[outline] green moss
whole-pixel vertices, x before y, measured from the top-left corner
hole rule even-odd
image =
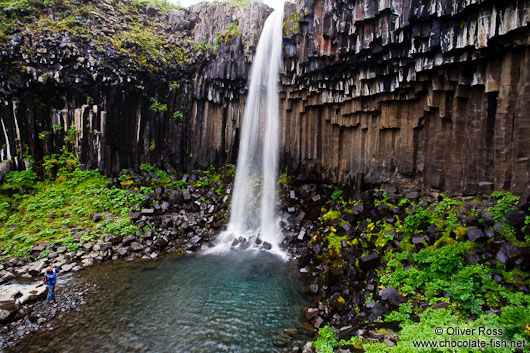
[[[296,13],[293,13],[288,19],[283,21],[283,34],[286,36],[292,36],[298,34],[300,31],[300,25]]]

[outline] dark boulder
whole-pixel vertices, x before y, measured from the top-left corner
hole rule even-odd
[[[498,260],[503,264],[505,264],[507,268],[512,268],[518,255],[520,255],[521,251],[518,247],[513,244],[509,243],[504,243],[499,250],[496,255]]]
[[[406,298],[402,296],[396,288],[392,287],[388,287],[388,288],[383,289],[380,293],[381,300],[384,302],[387,302],[392,305],[396,307],[397,307],[401,304],[406,302],[407,300]]]
[[[518,210],[513,210],[509,211],[506,215],[506,219],[509,224],[515,227],[519,228],[523,226],[525,221],[526,216],[528,215],[527,212],[517,209]]]
[[[467,231],[467,236],[469,240],[473,242],[485,239],[488,237],[486,235],[481,229],[477,228],[469,228]]]
[[[366,270],[371,269],[376,267],[380,264],[381,260],[379,255],[376,253],[371,253],[371,254],[361,257],[359,261],[359,265],[362,270]]]

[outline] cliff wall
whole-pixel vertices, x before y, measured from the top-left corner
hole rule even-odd
[[[281,80],[282,165],[303,179],[351,183],[361,171],[370,182],[390,181],[415,182],[452,193],[472,194],[497,189],[523,191],[530,182],[529,16],[530,0],[504,1],[474,1],[438,0],[427,2],[412,0],[374,1],[360,0],[303,0],[285,5],[284,35],[284,59]],[[200,4],[190,8],[167,11],[129,1],[106,1],[54,0],[57,4],[11,15],[12,29],[7,35],[0,30],[0,119],[0,159],[13,159],[16,168],[23,168],[23,159],[29,154],[39,161],[65,145],[78,152],[84,165],[115,175],[125,168],[137,168],[143,163],[151,163],[177,173],[196,168],[235,162],[250,63],[264,22],[271,9],[259,3],[243,9],[226,4]]]
[[[362,170],[373,180],[410,180],[450,192],[477,193],[497,189],[524,190],[530,182],[530,68],[529,1],[472,1],[438,0],[427,2],[411,0],[376,1],[360,0],[301,0],[286,6],[284,69],[282,80],[283,94],[283,142],[284,159],[288,166],[314,178],[342,182],[351,181],[357,171]]]
[[[46,155],[60,152],[61,147],[66,146],[80,155],[82,162],[89,168],[98,168],[113,176],[126,168],[137,168],[143,163],[152,163],[177,173],[214,164],[233,162],[237,156],[237,130],[242,112],[249,68],[262,26],[271,9],[263,4],[255,4],[242,9],[228,4],[200,4],[187,9],[175,9],[165,12],[149,4],[141,5],[128,1],[77,2],[73,0],[58,0],[54,6],[37,8],[33,12],[17,13],[12,33],[3,37],[0,66],[1,125],[0,140],[2,160],[12,159],[16,168],[23,168],[22,160],[29,154],[38,162]]]

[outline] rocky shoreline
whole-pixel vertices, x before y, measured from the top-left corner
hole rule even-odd
[[[381,285],[381,273],[386,267],[384,253],[395,251],[405,242],[411,243],[410,253],[432,246],[443,237],[441,229],[420,223],[420,232],[406,240],[404,234],[394,234],[391,241],[381,244],[376,237],[367,237],[367,228],[381,226],[380,221],[394,223],[413,213],[411,203],[423,201],[429,206],[439,202],[443,196],[435,191],[425,191],[414,185],[400,188],[395,185],[364,185],[360,181],[355,192],[353,187],[304,183],[294,181],[280,184],[282,205],[279,212],[285,238],[282,245],[299,264],[301,271],[312,278],[309,289],[319,300],[305,311],[305,328],[311,334],[316,334],[319,328],[329,325],[344,339],[356,336],[370,342],[380,342],[393,347],[398,341],[399,322],[377,322],[381,317],[397,309],[408,300],[396,287]],[[43,243],[35,245],[26,259],[9,259],[1,265],[2,284],[40,280],[44,270],[50,267],[61,268],[65,277],[98,263],[120,259],[131,261],[137,258],[156,260],[162,253],[173,252],[185,254],[212,246],[216,233],[223,229],[228,221],[231,186],[231,181],[219,180],[205,188],[196,185],[205,179],[201,174],[191,173],[189,182],[184,189],[156,188],[140,206],[129,213],[130,220],[141,229],[134,235],[107,234],[99,242],[81,242],[83,233],[80,229],[74,236],[74,241],[80,243],[80,250],[71,253],[59,242],[50,245]],[[486,210],[498,202],[491,198],[480,199],[464,198],[460,220],[465,228],[463,239],[478,244],[463,255],[467,263],[498,263],[511,269],[529,272],[530,248],[518,246],[497,236],[501,223],[495,221]],[[13,347],[20,338],[40,329],[50,329],[50,320],[60,314],[78,309],[84,302],[84,295],[91,290],[90,284],[69,280],[59,286],[57,305],[47,306],[42,299],[45,294],[42,289],[25,303],[16,302],[20,294],[14,293],[2,312],[2,348]],[[519,208],[508,212],[507,221],[522,232],[524,219],[528,214],[529,190],[519,199]],[[517,291],[529,294],[528,284],[513,285],[497,275],[494,280]],[[305,347],[293,347],[292,352],[315,352],[309,341]],[[110,216],[103,213],[93,215],[92,221],[99,222]],[[132,174],[136,183],[155,176]],[[342,347],[342,352],[357,352],[360,348],[349,345]],[[328,217],[331,210],[337,210],[340,217]],[[473,218],[467,216],[470,209],[475,209]],[[449,237],[457,238],[457,230],[453,230]],[[329,234],[340,235],[337,243]],[[436,307],[445,308],[448,303],[439,303]],[[353,200],[346,205],[343,200]],[[428,304],[419,302],[419,306]]]

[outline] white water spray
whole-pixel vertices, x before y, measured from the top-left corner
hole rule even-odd
[[[230,219],[227,229],[219,235],[219,244],[208,252],[224,252],[232,247],[247,248],[270,248],[271,252],[284,256],[279,247],[282,237],[278,224],[279,219],[276,215],[276,186],[278,170],[279,148],[279,109],[278,86],[282,46],[283,5],[271,14],[267,19],[260,37],[251,69],[248,94],[243,119]]]

